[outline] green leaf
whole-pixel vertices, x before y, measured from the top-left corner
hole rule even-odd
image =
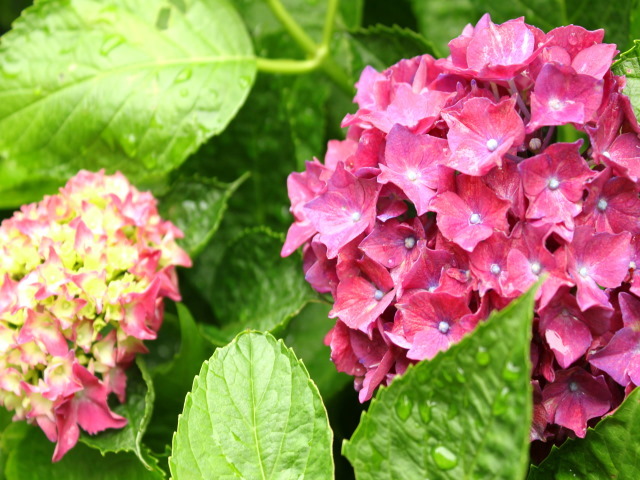
[[[410,58],[428,53],[434,55],[435,51],[433,45],[419,34],[410,30],[396,26],[390,27],[383,25],[377,25],[363,29],[358,29],[347,33],[353,53],[352,66],[352,71],[361,72],[367,64],[379,71],[384,70],[404,58]]]
[[[71,0],[64,2],[42,1],[26,10],[0,44],[0,190],[10,190],[27,182],[62,182],[81,168],[121,170],[133,181],[156,178],[178,166],[208,138],[223,130],[245,100],[255,77],[255,61],[250,40],[242,21],[228,0],[195,0],[172,2],[161,0],[115,0],[106,4],[100,0]]]
[[[210,294],[217,318],[222,324],[221,332],[224,338],[232,338],[240,331],[247,328],[265,331],[273,331],[282,327],[310,301],[317,297],[305,280],[298,256],[281,258],[279,254],[284,240],[283,236],[274,233],[267,228],[257,227],[246,231],[229,245],[225,251],[213,283],[214,287]]]
[[[640,389],[635,389],[612,415],[604,418],[593,429],[589,429],[585,439],[567,440],[560,448],[554,447],[549,456],[537,467],[533,466],[528,477],[529,480],[542,480],[552,478],[559,480],[579,478],[595,480],[604,479],[633,479],[640,478],[640,431],[637,427],[640,423]]]
[[[460,342],[431,360],[418,363],[377,394],[350,441],[343,443],[343,453],[351,462],[359,479],[454,479],[469,478],[522,479],[528,468],[529,438],[532,407],[529,354],[535,288],[493,315]]]
[[[165,478],[154,464],[154,471],[148,471],[132,453],[108,453],[103,456],[99,452],[80,443],[70,450],[60,462],[52,463],[51,459],[55,444],[48,441],[42,432],[36,427],[28,426],[15,446],[10,450],[5,469],[6,480],[42,480],[46,479],[67,480],[161,480]]]
[[[621,54],[618,60],[614,64],[612,68],[613,72],[617,75],[622,75],[626,76],[626,84],[623,92],[629,97],[636,117],[640,119],[640,40],[635,40],[634,45],[631,49]]]
[[[285,345],[268,334],[247,332],[241,334],[228,346],[217,350],[209,361],[205,362],[187,397],[173,442],[172,457],[168,460],[174,480],[234,478],[290,478],[333,479],[333,460],[331,454],[332,434],[318,390],[310,379],[304,366]]]
[[[354,382],[352,377],[337,371],[334,363],[330,361],[330,348],[324,344],[324,338],[328,332],[335,324],[335,319],[329,319],[328,315],[331,305],[313,302],[309,304],[295,317],[291,321],[283,338],[285,342],[303,361],[312,379],[318,387],[325,401],[340,391],[349,383]]]
[[[439,57],[446,56],[449,52],[448,46],[449,41],[458,36],[467,23],[475,23],[486,9],[486,7],[479,8],[475,5],[473,0],[448,0],[444,2],[429,0],[411,0],[412,6],[418,21],[419,30],[426,38],[434,43]]]
[[[228,199],[247,178],[247,173],[231,183],[220,182],[215,179],[200,177],[182,178],[173,183],[170,190],[160,201],[160,208],[163,218],[170,220],[184,233],[184,238],[179,240],[180,245],[187,251],[192,258],[198,255],[211,239],[217,230],[227,207]]]
[[[138,357],[136,361],[136,367],[127,370],[127,393],[126,402],[113,408],[114,412],[127,418],[128,422],[123,429],[108,429],[96,435],[89,435],[83,432],[79,440],[91,447],[99,450],[103,455],[109,452],[133,452],[148,470],[154,469],[154,462],[144,448],[142,440],[152,415],[155,396],[152,380],[142,358]]]

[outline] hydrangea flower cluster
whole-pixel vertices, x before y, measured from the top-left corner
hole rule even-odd
[[[517,18],[498,25],[487,14],[449,43],[450,57],[435,60],[430,54],[402,61],[381,73],[367,66],[357,84],[357,113],[345,117],[342,125],[349,128],[345,141],[329,141],[325,162],[307,161],[306,171],[289,175],[288,186],[294,220],[281,253],[285,257],[304,244],[304,269],[307,281],[319,292],[333,294],[334,304],[330,316],[338,321],[325,339],[338,370],[354,375],[361,402],[368,400],[376,388],[403,373],[410,363],[430,359],[475,328],[494,309],[500,309],[527,290],[543,273],[548,277],[537,293],[532,350],[535,413],[530,439],[546,441],[585,435],[587,426],[614,409],[640,381],[640,276],[635,268],[640,254],[640,129],[626,96],[621,93],[626,81],[610,71],[617,46],[603,43],[603,30],[591,31],[571,25],[545,33]],[[571,143],[556,142],[558,126],[566,126],[583,139]]]
[[[76,444],[81,428],[91,434],[110,428],[122,428],[127,420],[111,411],[107,402],[108,395],[113,392],[121,402],[125,402],[126,370],[137,354],[148,351],[142,341],[154,339],[163,319],[163,297],[180,300],[175,266],[191,266],[190,258],[174,241],[183,235],[173,224],[160,218],[152,194],[134,189],[123,175],[106,176],[103,171],[96,173],[82,171],[60,189],[59,194],[45,197],[42,202],[26,205],[0,225],[0,403],[14,413],[14,420],[25,419],[40,426],[50,440],[57,443],[52,460],[57,461]]]

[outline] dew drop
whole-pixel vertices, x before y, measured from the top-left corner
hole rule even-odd
[[[188,89],[184,88],[180,90],[180,96],[185,97],[187,97],[189,92],[188,93]]]
[[[427,402],[425,403],[421,403],[418,408],[420,417],[422,420],[424,424],[428,424],[431,420],[432,418],[432,414],[431,405]]]
[[[449,405],[449,408],[447,412],[447,420],[451,420],[458,416],[459,412],[459,408],[458,404],[455,402]]]
[[[407,420],[411,414],[413,407],[413,403],[411,399],[404,393],[399,399],[395,406],[395,411],[399,418],[403,421]]]
[[[487,366],[490,362],[490,356],[488,352],[483,348],[481,348],[476,354],[475,358],[477,363],[481,366]]]
[[[241,88],[246,89],[250,87],[251,83],[251,77],[246,76],[242,76],[241,78],[240,76],[239,84]]]
[[[557,178],[553,177],[548,180],[548,187],[550,190],[554,190],[560,187],[560,183]]]
[[[433,449],[431,454],[434,462],[439,469],[444,470],[450,470],[456,467],[458,463],[458,459],[456,455],[450,450],[444,446],[438,446]]]
[[[192,75],[192,71],[191,68],[185,68],[177,75],[174,81],[174,83],[181,83],[186,81],[190,79]]]
[[[520,367],[517,366],[510,362],[508,362],[502,372],[502,376],[504,380],[512,382],[517,380],[520,376]]]
[[[457,381],[461,383],[466,383],[466,378],[464,375],[464,371],[462,368],[458,368],[455,375]]]
[[[121,35],[117,34],[113,34],[115,35],[110,35],[106,37],[102,44],[100,48],[100,55],[106,56],[117,47],[125,42],[125,38]]]
[[[510,391],[507,387],[504,387],[498,395],[494,401],[492,407],[492,411],[493,415],[499,416],[504,414],[508,408],[508,398]]]

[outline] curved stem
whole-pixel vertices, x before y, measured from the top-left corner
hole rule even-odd
[[[290,74],[296,74],[307,73],[317,69],[321,62],[318,57],[306,60],[282,59],[271,59],[258,57],[256,60],[256,66],[259,71],[267,73]]]
[[[328,51],[329,49],[334,25],[337,11],[339,4],[339,0],[328,0],[328,2],[323,31],[322,45],[326,47]]]
[[[316,56],[317,46],[316,44],[297,23],[282,4],[280,0],[265,0],[273,13],[282,24],[291,36],[306,53],[312,56]]]

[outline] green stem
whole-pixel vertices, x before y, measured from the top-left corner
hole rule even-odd
[[[291,36],[307,54],[316,57],[317,46],[313,40],[309,37],[293,18],[279,0],[266,0],[269,7]]]
[[[328,51],[329,49],[334,25],[339,4],[339,0],[328,0],[327,10],[325,20],[323,31],[322,45],[326,47]]]
[[[310,72],[318,68],[321,62],[319,56],[308,60],[278,59],[271,59],[258,57],[256,60],[256,64],[258,71],[267,73],[288,74],[300,74]]]

